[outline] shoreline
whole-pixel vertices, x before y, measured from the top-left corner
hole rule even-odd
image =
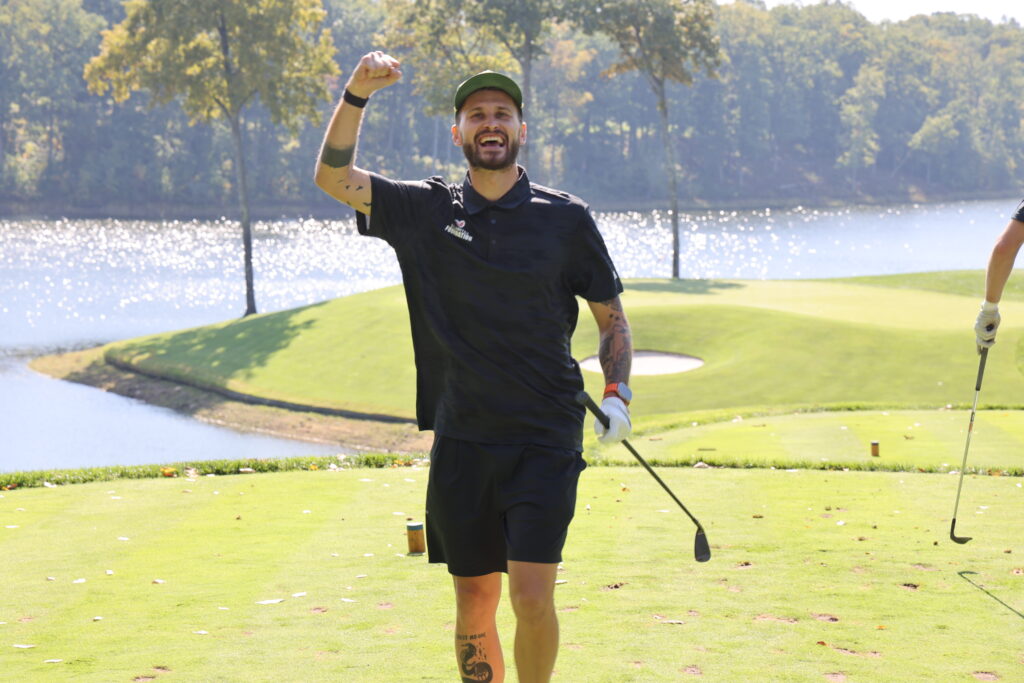
[[[797,197],[783,196],[728,200],[694,198],[680,199],[679,212],[684,213],[724,210],[748,211],[765,209],[782,210],[799,207],[814,208],[835,208],[845,206],[886,206],[996,200],[1019,201],[1019,196],[1003,191],[961,193],[953,192],[932,195],[924,192],[905,192],[883,195],[856,194]],[[149,203],[141,206],[130,204],[94,206],[60,205],[38,201],[0,200],[0,219],[34,219],[53,220],[61,218],[76,219],[157,220],[213,220],[224,218],[237,220],[238,208],[233,205],[210,205],[184,206],[174,203]],[[293,220],[310,218],[324,220],[352,218],[351,212],[347,207],[319,201],[250,206],[253,221]],[[602,201],[598,197],[591,201],[583,197],[594,211],[618,213],[623,212],[669,211],[669,199],[634,201]]]
[[[154,378],[114,367],[105,361],[102,346],[83,350],[39,356],[28,362],[31,369],[54,378],[81,384],[142,401],[151,405],[168,408],[180,414],[214,425],[244,432],[321,444],[334,444],[351,451],[408,454],[423,454],[429,452],[432,441],[432,432],[420,432],[415,425],[406,423],[389,423],[313,413],[247,403],[167,380]]]

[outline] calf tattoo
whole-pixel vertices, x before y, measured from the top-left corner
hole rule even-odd
[[[321,163],[333,168],[341,168],[349,165],[352,161],[354,155],[355,147],[351,146],[340,149],[332,147],[325,143],[323,146],[320,157]]]
[[[485,633],[470,635],[457,635],[457,639],[461,642],[459,649],[459,662],[463,683],[487,683],[493,680],[493,669],[486,661],[486,654],[482,648],[481,643],[474,644],[474,640],[478,641],[483,638]]]

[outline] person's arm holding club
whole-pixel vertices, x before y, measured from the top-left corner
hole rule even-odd
[[[369,215],[371,206],[371,182],[368,174],[354,165],[356,147],[364,108],[373,93],[397,82],[401,77],[400,62],[384,53],[377,51],[363,56],[349,78],[342,98],[333,115],[326,132],[315,174],[315,182],[326,193],[361,213]]]
[[[631,423],[628,406],[632,398],[632,394],[627,384],[631,372],[632,346],[630,327],[619,296],[611,300],[602,302],[588,302],[599,330],[599,357],[606,383],[601,410],[610,419],[608,428],[599,420],[595,418],[594,429],[601,443],[621,442],[631,434]]]
[[[998,305],[1009,277],[1012,272],[1017,255],[1024,241],[1024,201],[1004,231],[997,240],[990,257],[986,274],[986,294],[975,324],[976,341],[979,353],[982,349],[991,347],[995,342],[996,332],[1001,320]]]

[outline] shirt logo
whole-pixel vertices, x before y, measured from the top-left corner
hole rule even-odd
[[[456,219],[453,223],[446,226],[444,230],[458,238],[468,242],[472,241],[473,237],[469,232],[465,230],[465,220]]]

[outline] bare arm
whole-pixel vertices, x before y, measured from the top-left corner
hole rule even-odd
[[[986,300],[993,303],[999,303],[1006,284],[1014,266],[1015,260],[1024,240],[1024,222],[1011,220],[1005,230],[996,242],[991,255],[986,275]]]
[[[599,359],[604,373],[606,384],[621,382],[628,383],[631,368],[632,352],[632,344],[630,328],[619,297],[607,301],[601,302],[588,302],[599,331]]]
[[[356,167],[354,163],[356,146],[364,108],[350,104],[343,99],[336,109],[327,128],[315,175],[315,183],[329,195],[362,213],[369,214],[372,196],[369,176],[365,171]],[[400,63],[382,52],[372,52],[362,57],[347,82],[346,91],[359,98],[369,98],[373,93],[398,81],[401,77]]]

